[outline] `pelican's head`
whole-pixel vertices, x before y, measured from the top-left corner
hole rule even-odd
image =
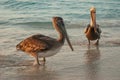
[[[96,8],[95,7],[91,7],[90,10],[90,12],[96,13]]]
[[[72,51],[73,51],[73,48],[70,41],[68,36],[67,33],[64,23],[63,19],[60,17],[53,17],[52,19],[54,28],[61,33],[62,33],[62,34],[66,39]]]

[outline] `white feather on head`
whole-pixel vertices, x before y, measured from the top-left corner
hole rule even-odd
[[[96,12],[96,8],[94,6],[90,8],[91,13],[92,12]]]

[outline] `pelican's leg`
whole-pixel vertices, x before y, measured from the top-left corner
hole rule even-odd
[[[34,63],[32,64],[35,65],[40,65],[38,55],[36,54]]]
[[[90,40],[88,40],[89,45],[88,43],[89,46],[90,44]]]
[[[99,39],[98,39],[95,44],[95,45],[99,45]]]
[[[44,57],[43,56],[43,61],[46,62],[46,58]]]
[[[43,65],[45,65],[46,59],[47,58],[43,57]]]

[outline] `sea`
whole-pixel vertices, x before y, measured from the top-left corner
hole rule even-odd
[[[62,17],[64,20],[67,31],[71,41],[74,46],[78,45],[79,46],[83,46],[86,44],[88,44],[87,40],[84,34],[84,29],[90,21],[90,8],[94,6],[96,9],[97,20],[97,24],[99,24],[102,31],[100,43],[101,43],[101,46],[112,46],[120,42],[120,0],[0,0],[0,55],[5,55],[16,54],[16,46],[19,42],[28,37],[35,34],[42,34],[56,38],[57,38],[57,34],[52,25],[52,17],[57,16]],[[110,44],[105,44],[108,43]]]

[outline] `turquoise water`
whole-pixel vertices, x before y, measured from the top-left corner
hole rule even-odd
[[[118,0],[83,0],[55,0],[57,1],[53,0],[1,0],[0,3],[0,24],[7,24],[11,25],[12,24],[23,23],[27,23],[29,24],[30,22],[35,23],[33,22],[37,23],[46,22],[51,22],[51,18],[54,16],[59,16],[63,17],[67,24],[68,23],[72,23],[84,25],[83,24],[89,23],[89,10],[91,6],[95,6],[97,10],[97,22],[101,24],[107,25],[108,26],[112,24],[119,26],[120,18],[120,1]]]

